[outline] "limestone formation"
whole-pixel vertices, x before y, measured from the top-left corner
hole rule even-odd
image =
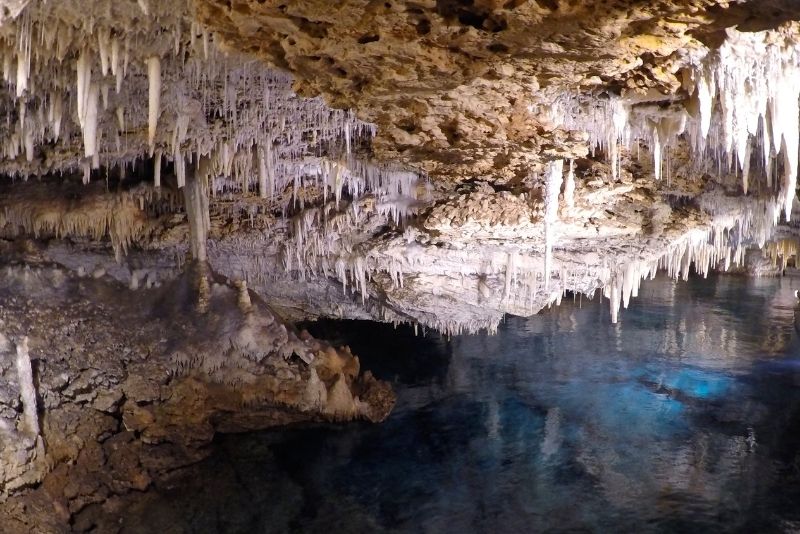
[[[796,0],[618,0],[611,2],[567,0],[171,0],[0,0],[0,111],[0,320],[0,479],[4,500],[0,515],[18,530],[59,531],[58,522],[92,523],[82,511],[103,500],[111,502],[201,455],[214,433],[246,430],[303,421],[383,420],[394,402],[388,386],[361,370],[357,356],[292,329],[291,320],[336,317],[404,322],[453,334],[494,330],[505,314],[531,316],[571,295],[605,298],[616,323],[643,280],[661,269],[677,279],[720,269],[775,275],[797,261],[796,200],[800,130],[800,13]],[[29,523],[22,506],[53,510],[52,523]]]
[[[29,263],[5,265],[0,275],[3,298],[0,314],[8,339],[18,339],[16,349],[4,337],[0,339],[0,430],[3,444],[0,459],[0,484],[4,498],[14,496],[0,505],[0,518],[5,532],[50,531],[39,516],[25,514],[14,508],[23,503],[50,501],[68,517],[77,515],[88,505],[146,488],[151,481],[204,456],[215,432],[240,432],[299,422],[362,419],[378,422],[386,418],[395,400],[389,386],[360,371],[358,359],[345,348],[338,349],[287,326],[254,294],[247,310],[239,307],[240,291],[201,264],[192,263],[179,278],[161,288],[129,290],[107,277],[81,277],[50,264]],[[208,280],[209,300],[204,314],[195,309],[200,276]],[[29,351],[35,362],[38,391],[31,392]],[[24,355],[28,376],[13,364],[18,355]],[[41,437],[36,419],[36,393],[41,400]],[[24,411],[17,411],[20,396]]]

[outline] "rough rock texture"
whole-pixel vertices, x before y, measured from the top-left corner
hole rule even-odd
[[[200,456],[215,431],[239,431],[301,421],[385,418],[393,402],[388,388],[359,370],[357,357],[298,332],[279,319],[327,316],[403,321],[452,333],[494,329],[505,313],[528,316],[578,293],[608,297],[613,322],[644,279],[662,268],[675,278],[741,264],[760,275],[794,260],[798,241],[792,225],[800,140],[800,11],[795,0],[741,1],[373,0],[197,0],[172,2],[99,0],[0,1],[0,114],[0,236],[2,280],[0,359],[0,483],[11,496],[0,508],[4,528],[56,532],[71,518],[74,530],[91,529],[98,509],[123,510],[126,494]],[[38,411],[32,411],[31,380],[38,394]]]
[[[389,413],[395,400],[389,386],[360,371],[358,359],[347,348],[337,349],[284,325],[246,286],[233,287],[201,265],[191,265],[181,277],[159,289],[132,292],[102,275],[80,278],[57,266],[37,263],[29,256],[26,264],[7,264],[0,272],[0,317],[5,343],[0,348],[0,429],[3,441],[0,483],[5,499],[0,506],[4,532],[62,532],[91,503],[114,507],[127,492],[146,489],[152,480],[202,457],[215,432],[238,432],[306,421],[365,419],[379,422]],[[41,434],[25,429],[17,397],[20,387],[9,352],[12,343],[20,344],[27,335],[41,411]],[[29,513],[31,505],[43,513]]]
[[[780,138],[793,147],[791,129],[765,111],[779,106],[741,100],[730,85],[759,86],[747,71],[768,65],[770,76],[798,71],[797,55],[787,55],[798,34],[795,2],[540,2],[292,2],[198,1],[173,5],[89,0],[77,3],[32,2],[12,23],[0,27],[7,91],[0,98],[8,116],[1,169],[20,178],[41,174],[43,185],[6,184],[0,234],[65,240],[49,244],[49,258],[88,273],[100,268],[133,287],[169,280],[186,257],[188,229],[179,191],[200,159],[206,161],[199,179],[210,195],[208,259],[216,271],[244,282],[295,315],[334,315],[414,322],[454,332],[494,327],[504,313],[532,314],[567,293],[604,289],[614,309],[635,293],[639,278],[660,266],[684,275],[694,261],[701,272],[742,259],[744,247],[766,243],[780,202],[790,214],[795,179]],[[292,72],[295,88],[306,96],[321,94],[330,104],[355,109],[360,118],[290,92],[291,78],[252,59]],[[92,184],[82,189],[61,183],[56,171]],[[752,41],[742,32],[777,28]],[[103,256],[109,241],[118,265]],[[756,152],[765,152],[764,163],[750,162]],[[753,107],[752,117],[729,111]],[[726,83],[727,66],[739,77]],[[789,74],[774,83],[791,87]],[[79,3],[89,16],[75,18]],[[776,87],[763,88],[771,99]]]
[[[680,71],[724,37],[723,29],[738,25],[743,32],[771,28],[800,17],[796,1],[738,2],[703,0],[612,1],[456,0],[387,1],[349,0],[333,4],[322,0],[283,2],[276,0],[196,0],[198,19],[216,31],[231,47],[249,52],[293,73],[297,92],[304,96],[323,95],[332,106],[358,110],[360,117],[379,126],[374,148],[380,158],[412,162],[438,180],[488,179],[502,183],[523,181],[548,158],[586,154],[578,133],[556,128],[549,119],[549,107],[555,94],[566,90],[599,92],[611,89],[627,96],[668,101],[685,95]]]

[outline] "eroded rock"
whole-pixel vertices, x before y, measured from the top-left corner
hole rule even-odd
[[[0,270],[1,320],[8,339],[18,340],[24,331],[30,336],[38,396],[48,399],[41,407],[41,435],[27,428],[22,413],[16,369],[9,362],[11,341],[0,347],[2,398],[0,480],[4,498],[0,510],[6,532],[61,532],[69,519],[91,505],[105,503],[112,497],[146,489],[153,480],[203,457],[215,432],[239,432],[302,422],[363,419],[377,422],[385,419],[395,402],[390,386],[360,372],[358,360],[347,348],[337,349],[306,334],[301,335],[272,312],[259,297],[249,294],[250,305],[242,308],[241,288],[212,273],[207,265],[192,264],[182,276],[160,289],[133,291],[107,279],[81,278],[49,264],[8,264]],[[54,510],[42,517],[26,515],[26,506],[47,501]],[[212,288],[204,310],[197,308],[201,278]]]

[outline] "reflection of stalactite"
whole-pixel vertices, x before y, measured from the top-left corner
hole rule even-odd
[[[496,440],[500,438],[501,434],[500,405],[496,398],[492,397],[488,402],[488,414],[486,422],[488,437],[492,440]]]
[[[800,250],[800,241],[796,238],[785,238],[769,242],[764,249],[764,255],[769,258],[774,266],[780,265],[781,269],[785,270],[793,259],[796,259]]]
[[[561,431],[561,413],[558,407],[548,409],[545,421],[544,435],[541,447],[542,454],[546,457],[552,456],[558,452],[562,442]]]

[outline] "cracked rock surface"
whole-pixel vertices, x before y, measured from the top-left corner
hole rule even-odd
[[[390,387],[360,371],[358,359],[347,348],[337,349],[286,326],[258,297],[212,274],[205,266],[193,265],[168,287],[132,292],[105,277],[78,277],[52,264],[7,265],[0,270],[1,318],[3,332],[11,341],[27,334],[41,410],[41,435],[20,433],[18,388],[7,351],[3,351],[0,397],[3,449],[0,485],[7,495],[0,507],[4,532],[63,532],[72,524],[91,525],[91,514],[107,513],[122,505],[129,492],[145,490],[152,481],[203,457],[215,432],[238,432],[308,421],[366,419],[380,422],[395,404]],[[207,292],[206,311],[197,310],[198,288]],[[162,301],[167,294],[173,295],[168,305]]]
[[[771,0],[764,2],[730,2],[722,0],[591,1],[557,0],[403,0],[395,1],[347,0],[333,4],[324,0],[285,2],[275,0],[196,0],[197,17],[218,33],[231,48],[246,51],[294,74],[297,93],[306,96],[323,95],[332,106],[357,110],[360,117],[379,126],[374,148],[379,158],[412,162],[438,181],[454,182],[477,177],[502,182],[519,182],[548,158],[586,154],[578,134],[554,126],[547,117],[553,96],[562,91],[589,92],[612,89],[626,95],[657,95],[662,100],[687,97],[681,82],[682,69],[692,63],[706,46],[719,44],[728,26],[750,31],[772,28],[800,16],[800,8],[790,0]]]

